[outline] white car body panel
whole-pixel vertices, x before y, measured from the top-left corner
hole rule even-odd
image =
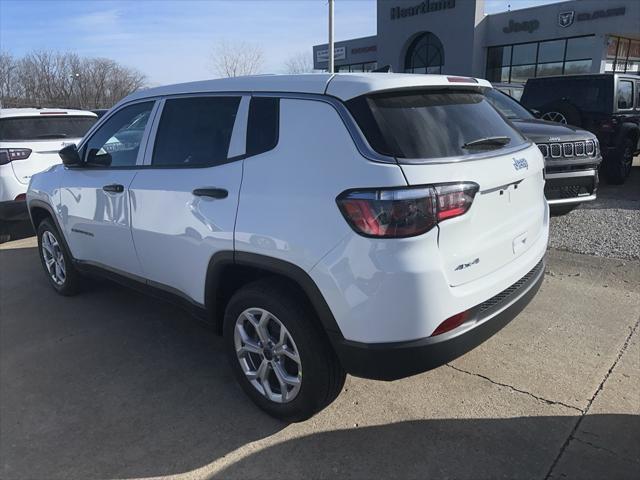
[[[171,95],[230,92],[229,96],[284,93],[280,103],[280,137],[275,149],[244,159],[240,136],[246,133],[246,101],[241,102],[229,151],[240,157],[226,164],[204,168],[154,168],[149,164],[155,126],[151,127],[141,148],[137,169],[67,169],[34,176],[27,201],[41,199],[50,204],[59,217],[74,258],[103,265],[179,291],[195,303],[204,304],[206,274],[210,259],[219,251],[251,253],[287,262],[307,272],[321,293],[346,340],[369,343],[399,342],[427,338],[442,321],[485,301],[514,284],[542,260],[548,241],[548,209],[543,194],[543,159],[537,147],[524,144],[521,149],[498,151],[473,160],[465,159],[410,165],[366,159],[352,128],[331,103],[336,97],[345,100],[371,91],[436,86],[491,87],[483,80],[451,80],[446,76],[383,74],[263,76],[207,81],[140,91],[120,102],[120,106],[139,100]],[[352,230],[336,205],[336,197],[347,189],[395,187],[460,181],[476,182],[481,188],[467,214],[444,221],[423,235],[399,239],[365,238]],[[224,188],[230,193],[226,199],[197,198],[190,192],[200,187]],[[107,183],[125,184],[126,192],[116,199],[100,190]],[[515,167],[514,160],[526,159],[527,169]],[[479,262],[467,268],[455,269],[477,258]]]

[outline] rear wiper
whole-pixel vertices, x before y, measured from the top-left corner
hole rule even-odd
[[[461,148],[465,149],[478,147],[489,146],[502,146],[507,144],[512,140],[506,136],[493,136],[491,137],[485,137],[470,141],[464,144]]]
[[[68,135],[63,133],[59,133],[55,134],[45,134],[36,136],[35,138],[42,139],[52,139],[63,138],[67,138]]]

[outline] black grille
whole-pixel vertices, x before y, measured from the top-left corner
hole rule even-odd
[[[583,141],[560,143],[538,144],[538,147],[545,158],[552,158],[554,159],[564,157],[566,158],[578,156],[596,156],[596,147],[595,142],[591,140]]]
[[[538,146],[542,154],[545,158],[549,156],[549,150],[548,145],[544,144],[539,144]]]
[[[479,316],[486,316],[490,310],[498,310],[503,305],[508,303],[515,298],[524,290],[529,287],[530,283],[536,279],[543,268],[543,260],[541,260],[535,267],[514,284],[488,300],[477,306],[477,312]]]
[[[554,200],[580,197],[592,195],[596,187],[596,176],[580,176],[579,177],[559,178],[548,178],[544,189],[545,197],[549,200]]]

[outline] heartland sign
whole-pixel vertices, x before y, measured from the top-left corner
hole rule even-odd
[[[390,14],[391,20],[425,14],[432,12],[455,8],[455,0],[426,0],[414,6],[402,8],[403,7],[392,7],[390,10]]]

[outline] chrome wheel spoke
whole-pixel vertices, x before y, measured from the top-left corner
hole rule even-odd
[[[260,308],[250,308],[241,313],[236,321],[234,332],[234,343],[238,362],[248,381],[262,395],[271,401],[279,403],[285,403],[294,399],[300,391],[302,380],[302,373],[301,360],[294,340],[282,322],[270,312]]]

